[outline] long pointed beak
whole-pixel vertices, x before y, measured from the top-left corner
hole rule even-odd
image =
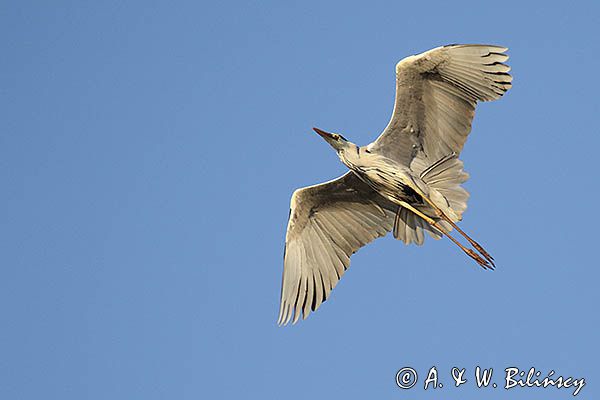
[[[329,140],[333,139],[332,134],[324,131],[318,128],[314,127],[313,130],[322,137],[327,140]]]

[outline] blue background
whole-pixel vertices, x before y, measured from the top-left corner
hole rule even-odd
[[[0,8],[0,94],[1,268],[0,289],[0,398],[23,399],[376,398],[471,398],[570,399],[573,389],[474,389],[473,367],[494,367],[494,381],[502,385],[503,368],[513,366],[587,379],[579,398],[598,397],[598,226],[598,91],[600,6],[591,2],[554,3],[500,2],[319,2],[3,2]],[[496,257],[498,270],[486,273],[447,240],[407,247],[387,236],[358,251],[347,274],[317,313],[293,327],[276,327],[284,240],[290,196],[296,188],[328,180],[345,172],[332,150],[309,129],[313,126],[342,133],[360,145],[370,143],[388,123],[394,98],[394,64],[403,57],[453,42],[502,44],[510,48],[514,88],[498,102],[481,104],[463,155],[471,199],[462,225]],[[395,386],[395,372],[406,365],[416,368],[422,380],[406,392]],[[445,388],[423,391],[423,375],[435,364]],[[468,383],[455,389],[448,373],[452,366],[467,368]]]

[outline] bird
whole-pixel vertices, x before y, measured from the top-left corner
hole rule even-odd
[[[378,138],[367,146],[358,146],[339,134],[313,128],[336,152],[340,160],[350,170],[343,175],[327,182],[295,190],[291,198],[284,253],[284,262],[278,322],[280,326],[306,318],[328,299],[333,289],[349,266],[351,255],[370,242],[389,233],[406,244],[423,245],[425,232],[436,240],[446,236],[483,269],[494,269],[494,258],[478,243],[457,226],[466,208],[469,193],[461,186],[469,177],[459,157],[470,131],[477,103],[499,99],[512,87],[512,80],[506,47],[480,44],[451,44],[402,59],[396,66],[396,88],[395,103],[390,121]],[[469,245],[464,245],[453,235],[457,232]]]

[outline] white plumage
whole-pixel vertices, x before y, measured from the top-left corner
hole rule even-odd
[[[462,231],[455,223],[461,220],[467,204],[468,192],[461,186],[468,178],[458,157],[469,133],[477,102],[499,99],[511,86],[510,67],[503,63],[508,59],[505,47],[486,45],[449,45],[405,58],[396,65],[396,96],[392,119],[376,141],[365,147],[358,147],[341,136],[315,129],[337,152],[342,161],[351,171],[332,181],[296,190],[292,196],[286,240],[280,310],[278,324],[285,324],[306,317],[326,300],[349,265],[351,255],[364,245],[392,231],[396,238],[407,243],[423,244],[425,231],[437,240],[444,234],[484,268],[493,268],[493,259],[481,246]],[[450,233],[454,227],[478,252],[459,243]]]

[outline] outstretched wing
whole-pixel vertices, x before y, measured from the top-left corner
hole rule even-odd
[[[316,311],[322,302],[327,299],[331,291],[349,266],[351,255],[363,246],[377,238],[385,235],[392,229],[397,206],[382,197],[365,184],[353,172],[349,172],[339,178],[326,183],[299,189],[292,196],[289,222],[286,237],[280,311],[277,323],[285,325],[291,320],[296,323],[302,313],[304,320],[311,311]]]
[[[369,146],[370,150],[378,152],[403,164],[408,166],[417,153],[424,152],[427,159],[434,161],[453,153],[460,154],[470,130],[477,101],[487,101],[499,99],[511,86],[512,77],[508,73],[511,68],[503,63],[509,58],[505,53],[508,48],[490,45],[450,45],[433,49],[424,53],[403,59],[396,65],[396,96],[393,114],[389,124],[379,138]]]

